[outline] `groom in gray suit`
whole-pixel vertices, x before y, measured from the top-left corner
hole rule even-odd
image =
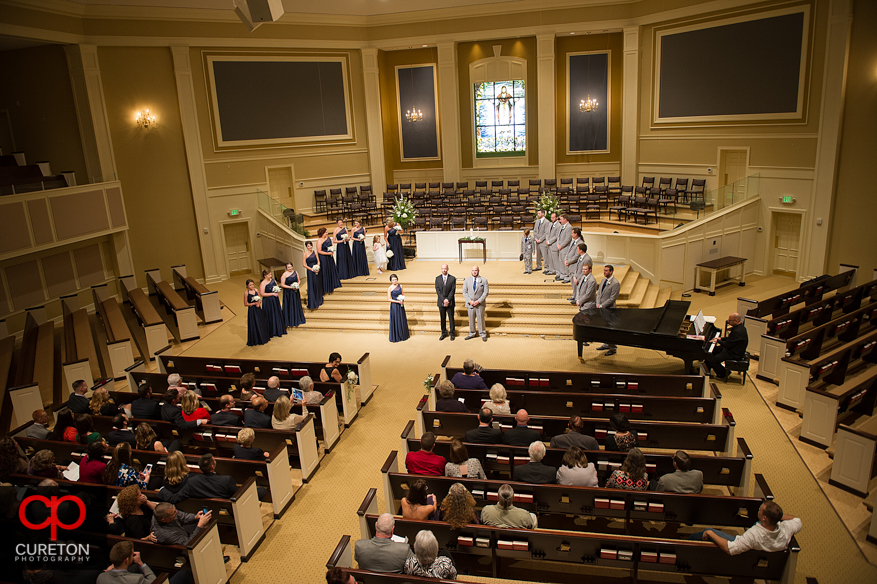
[[[614,267],[608,264],[604,266],[604,279],[601,283],[597,291],[596,300],[596,307],[602,309],[616,309],[616,301],[620,292],[620,283],[614,277]],[[604,343],[596,350],[607,350],[606,355],[609,356],[616,354],[617,345]]]
[[[487,340],[485,325],[485,303],[488,293],[488,283],[486,279],[479,276],[479,266],[472,266],[472,276],[466,278],[464,282],[463,291],[463,296],[466,303],[467,311],[469,319],[469,335],[465,338],[468,340],[476,337],[476,318],[482,339],[485,343]]]
[[[548,265],[547,246],[546,240],[550,229],[550,223],[545,217],[545,211],[540,208],[537,212],[537,218],[534,225],[533,232],[534,240],[536,244],[536,267],[533,269],[537,271],[542,270],[543,257],[547,266]]]

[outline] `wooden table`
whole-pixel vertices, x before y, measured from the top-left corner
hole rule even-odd
[[[273,273],[276,268],[286,268],[286,262],[275,257],[271,257],[267,258],[258,259],[257,262],[261,265],[266,267],[268,271]],[[258,282],[257,284],[257,290],[258,288]]]
[[[463,244],[479,244],[482,246],[483,258],[483,263],[486,263],[486,239],[479,239],[481,240],[458,239],[459,259],[459,263],[462,263],[463,259]]]
[[[695,291],[700,292],[708,292],[710,296],[714,296],[716,287],[739,281],[739,286],[745,286],[745,266],[746,258],[728,256],[722,258],[702,263],[696,265]],[[730,278],[717,284],[716,280],[716,276],[719,271],[735,267],[740,265],[740,274],[735,278]],[[710,282],[709,286],[701,286],[701,272],[704,271],[710,274]]]

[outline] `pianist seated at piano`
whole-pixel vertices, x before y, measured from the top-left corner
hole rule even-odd
[[[723,338],[714,338],[711,342],[717,345],[705,359],[705,363],[710,370],[714,371],[720,380],[726,381],[731,373],[721,364],[728,360],[739,360],[744,358],[748,344],[748,335],[741,315],[733,312],[728,318],[728,323],[730,327],[729,334]]]

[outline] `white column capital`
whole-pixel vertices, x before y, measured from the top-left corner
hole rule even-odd
[[[639,26],[632,26],[630,27],[624,27],[623,29],[624,49],[625,53],[639,51],[639,42],[640,36],[639,32],[640,30]]]

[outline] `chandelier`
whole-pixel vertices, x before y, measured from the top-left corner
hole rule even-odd
[[[596,99],[592,99],[588,93],[587,100],[582,100],[579,106],[580,112],[587,112],[596,111],[598,107],[598,103]]]
[[[423,115],[421,111],[415,108],[414,110],[408,110],[406,114],[406,118],[408,122],[415,122],[423,120]]]
[[[138,112],[136,115],[135,121],[137,125],[143,128],[147,129],[155,124],[156,120],[154,115],[150,114],[149,109],[147,109],[143,112]]]

